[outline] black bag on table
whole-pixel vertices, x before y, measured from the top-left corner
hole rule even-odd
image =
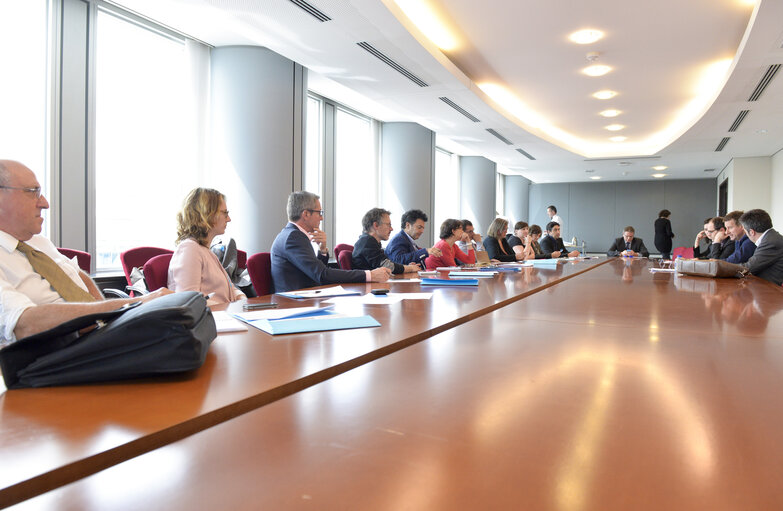
[[[79,317],[48,330],[22,339],[0,350],[0,367],[7,388],[13,389],[110,381],[188,371],[202,367],[211,341],[217,336],[215,321],[203,295],[194,291],[166,295],[146,303],[135,302],[118,310]],[[95,325],[95,329],[79,336],[81,330]]]

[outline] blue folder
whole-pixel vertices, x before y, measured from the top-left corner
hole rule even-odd
[[[250,323],[253,326],[269,334],[275,335],[322,331],[360,328],[371,327],[377,327],[381,324],[371,316],[367,315],[351,317],[342,317],[328,313],[319,316],[299,319],[261,320],[257,320]]]
[[[421,285],[448,286],[478,286],[478,279],[458,279],[454,280],[444,279],[429,278],[425,278],[421,280]]]

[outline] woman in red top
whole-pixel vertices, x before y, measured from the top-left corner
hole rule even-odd
[[[441,250],[441,256],[435,256],[431,255],[425,259],[425,263],[427,270],[434,270],[440,267],[450,267],[458,265],[456,260],[466,263],[471,264],[476,262],[475,254],[470,243],[470,239],[468,235],[464,233],[462,224],[459,220],[453,219],[447,219],[442,224],[440,230],[440,240],[433,246]],[[461,239],[468,242],[469,249],[467,254],[462,251],[455,243]]]

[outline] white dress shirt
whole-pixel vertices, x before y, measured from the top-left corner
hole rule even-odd
[[[18,319],[27,308],[37,305],[52,303],[65,303],[64,299],[58,294],[44,278],[34,271],[26,256],[17,250],[18,240],[6,232],[0,231],[0,349],[16,340],[14,332]],[[85,291],[89,291],[79,275],[79,267],[75,262],[62,255],[48,239],[40,235],[36,235],[25,242],[35,249],[44,253],[56,262],[70,278]]]

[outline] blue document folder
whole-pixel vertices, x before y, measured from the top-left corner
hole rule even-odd
[[[234,314],[235,317],[254,327],[272,335],[358,328],[373,327],[380,326],[380,323],[371,316],[343,316],[335,313],[328,308],[318,308],[320,309],[305,308],[306,310],[291,309],[291,313],[284,316],[272,319],[252,319],[252,314],[245,313],[241,314]],[[285,309],[279,312],[285,313]]]
[[[459,279],[451,280],[445,279],[425,278],[421,280],[421,285],[444,286],[478,286],[478,279]]]

